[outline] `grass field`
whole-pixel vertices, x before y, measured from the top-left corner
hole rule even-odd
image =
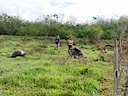
[[[112,96],[113,77],[112,74],[113,66],[112,62],[109,61],[108,57],[112,55],[113,51],[107,50],[109,51],[105,54],[106,62],[102,62],[99,57],[100,51],[98,50],[92,51],[92,48],[96,50],[96,45],[82,45],[76,44],[74,47],[80,48],[83,52],[86,57],[84,60],[82,59],[66,58],[68,57],[66,41],[64,40],[61,41],[61,45],[58,51],[54,49],[54,40],[53,38],[39,37],[17,36],[5,36],[1,35],[0,38],[0,96]],[[20,57],[12,58],[10,57],[13,52],[18,49],[22,49],[27,52],[26,57]]]

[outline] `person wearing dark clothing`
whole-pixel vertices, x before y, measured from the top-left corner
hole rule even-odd
[[[60,36],[58,35],[55,39],[55,48],[58,50],[60,43]]]

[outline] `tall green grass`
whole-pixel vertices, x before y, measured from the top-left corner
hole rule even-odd
[[[109,62],[96,61],[94,60],[98,58],[99,51],[92,52],[92,48],[81,48],[87,58],[88,59],[82,60],[72,58],[68,58],[66,41],[63,41],[63,42],[59,50],[54,50],[54,42],[52,40],[46,39],[42,37],[28,37],[4,36],[0,36],[0,68],[0,93],[4,96],[101,96],[102,92],[102,82],[101,82],[106,74],[112,69],[112,64]],[[12,52],[17,49],[22,49],[26,51],[27,53],[26,57],[20,57],[12,58],[10,57],[12,53]],[[76,44],[76,47],[80,47],[79,45],[77,46]],[[85,46],[87,45],[82,45]]]

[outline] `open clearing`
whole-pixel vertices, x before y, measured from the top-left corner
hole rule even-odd
[[[58,51],[54,49],[54,40],[53,38],[39,37],[17,36],[7,36],[1,35],[0,38],[0,96],[55,96],[112,96],[113,84],[113,69],[112,56],[113,52],[109,49],[105,55],[106,62],[102,62],[99,56],[100,52],[99,50],[96,50],[97,49],[95,45],[83,45],[77,44],[73,46],[79,48],[82,50],[86,57],[83,61],[83,59],[66,58],[68,57],[66,41],[64,40],[61,41],[61,45]],[[10,57],[13,52],[18,49],[23,49],[27,53],[26,57],[20,57],[12,58]],[[91,51],[94,49],[95,51]]]

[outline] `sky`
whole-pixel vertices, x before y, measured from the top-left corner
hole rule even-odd
[[[38,19],[36,18],[40,18],[44,15],[48,15],[46,14],[52,15],[57,14],[63,17],[63,18],[72,19],[76,21],[77,22],[83,22],[91,20],[93,20],[93,17],[103,16],[106,18],[114,18],[124,15],[128,15],[128,11],[127,0],[1,0],[0,5],[0,13],[6,13],[9,15],[15,16],[19,16],[23,19],[32,21]]]

